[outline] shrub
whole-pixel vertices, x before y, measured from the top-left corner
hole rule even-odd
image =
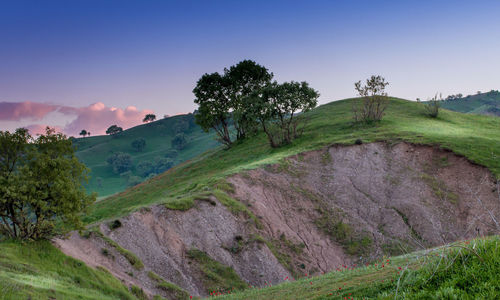
[[[438,116],[440,107],[440,103],[442,100],[441,94],[438,99],[437,93],[436,95],[425,104],[425,107],[427,115],[433,118],[435,118]]]
[[[360,139],[356,139],[354,143],[355,145],[359,145],[363,144],[362,140]]]
[[[187,142],[185,134],[181,133],[177,133],[171,142],[171,146],[176,149],[179,150],[181,150],[185,148],[187,144]]]
[[[125,172],[131,169],[132,167],[132,159],[130,155],[125,153],[119,152],[118,152],[111,155],[107,158],[107,162],[112,168],[115,173],[120,174]]]
[[[142,152],[144,149],[146,145],[146,142],[144,138],[139,138],[135,140],[130,145],[138,152]]]
[[[382,76],[372,76],[366,80],[366,85],[362,86],[361,81],[355,82],[355,88],[361,98],[354,101],[352,109],[353,111],[355,122],[366,122],[379,121],[381,120],[388,105],[387,93],[385,91],[385,87],[389,84]]]
[[[122,224],[120,220],[117,219],[112,222],[111,223],[109,226],[112,230],[116,229],[122,226]]]

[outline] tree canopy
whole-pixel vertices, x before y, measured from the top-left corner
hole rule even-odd
[[[132,141],[131,146],[138,152],[142,152],[144,149],[146,145],[146,142],[144,138],[139,138]]]
[[[106,130],[106,134],[113,135],[114,135],[123,131],[123,128],[116,125],[112,125]]]
[[[143,120],[144,123],[151,122],[156,120],[156,116],[153,114],[146,114]]]
[[[71,140],[47,127],[45,134],[39,135],[36,139],[31,136],[25,128],[18,129],[13,133],[6,131],[0,131],[0,234],[11,238],[34,239],[47,238],[54,234],[57,222],[61,228],[79,228],[83,225],[80,220],[80,214],[85,211],[88,206],[95,201],[95,194],[87,195],[82,185],[87,179],[88,170],[75,156]]]

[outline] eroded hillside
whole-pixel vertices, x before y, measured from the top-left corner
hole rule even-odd
[[[500,208],[495,179],[486,168],[471,163],[465,158],[435,147],[406,144],[371,143],[351,146],[334,146],[289,157],[276,164],[230,176],[227,180],[231,187],[223,197],[229,196],[244,204],[250,213],[240,213],[213,196],[200,199],[193,208],[183,212],[168,209],[160,205],[141,210],[119,220],[120,226],[114,226],[112,220],[100,224],[99,229],[83,238],[75,232],[69,239],[59,239],[54,242],[62,251],[91,265],[104,267],[127,284],[140,286],[147,294],[181,298],[187,295],[205,296],[218,287],[224,289],[243,288],[247,285],[261,286],[282,281],[287,278],[326,272],[344,265],[352,265],[373,260],[385,254],[395,254],[442,244],[460,239],[499,232],[494,220]],[[168,283],[178,285],[183,291]]]

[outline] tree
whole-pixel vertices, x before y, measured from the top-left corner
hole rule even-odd
[[[84,129],[82,130],[81,131],[79,134],[80,135],[83,137],[84,137],[89,133]]]
[[[146,145],[146,142],[144,138],[139,138],[135,140],[130,145],[138,152],[142,152]]]
[[[155,161],[155,167],[154,165],[155,171],[155,173],[158,174],[162,173],[167,170],[171,168],[173,168],[172,167],[174,163],[172,159],[166,158],[162,158],[158,157]]]
[[[87,136],[90,136],[91,134],[91,132],[87,132]]]
[[[152,173],[156,172],[155,171],[154,164],[149,161],[142,161],[137,164],[136,169],[137,173],[142,177],[145,177]]]
[[[132,159],[130,155],[125,153],[119,152],[117,152],[108,157],[107,160],[108,163],[112,168],[115,173],[120,174],[129,170],[132,168]]]
[[[264,67],[251,60],[244,60],[224,71],[224,76],[229,82],[229,90],[231,102],[232,114],[237,134],[237,139],[242,139],[248,134],[256,131],[258,124],[255,119],[250,114],[247,108],[249,104],[248,101],[251,101],[250,95],[255,92],[270,84],[273,77],[273,73],[271,73]]]
[[[144,123],[155,121],[156,117],[154,114],[146,114],[143,120]]]
[[[319,93],[310,87],[307,82],[292,82],[294,81],[281,84],[274,82],[263,89],[259,92],[252,95],[252,101],[248,102],[253,104],[248,107],[249,114],[259,122],[268,137],[271,147],[277,147],[289,143],[303,132],[303,127],[299,129],[299,125],[304,124],[305,120],[303,113],[308,111],[316,106]],[[300,111],[301,115],[295,114]]]
[[[219,141],[228,146],[232,145],[229,129],[229,120],[230,116],[231,102],[229,97],[230,87],[229,81],[218,73],[214,73],[210,74],[204,74],[198,81],[196,87],[192,90],[196,98],[194,102],[199,105],[198,112],[195,116],[197,124],[207,133],[211,128],[216,132]]]
[[[178,150],[180,150],[184,149],[187,143],[186,137],[185,134],[181,133],[177,133],[173,139],[172,138],[171,145],[172,147]]]
[[[361,81],[355,82],[355,88],[361,98],[362,99],[354,101],[352,109],[353,111],[355,121],[369,122],[374,121],[379,121],[381,120],[388,105],[388,98],[385,89],[388,84],[383,77],[374,75],[367,79],[364,86],[361,85]]]
[[[180,119],[176,121],[176,122],[172,127],[175,134],[188,132],[187,131],[189,130],[189,121],[184,118],[180,118]]]
[[[115,135],[123,131],[124,130],[120,127],[116,125],[112,125],[106,130],[106,134],[113,135]]]
[[[55,134],[55,130],[47,127],[46,131],[35,139],[30,136],[27,129],[21,128],[12,133],[5,131],[0,131],[0,234],[11,238],[32,239],[50,238],[55,232],[55,223],[60,224],[59,228],[82,228],[80,217],[87,207],[95,201],[95,194],[88,195],[82,185],[87,179],[88,170],[75,156],[71,140],[59,132]]]

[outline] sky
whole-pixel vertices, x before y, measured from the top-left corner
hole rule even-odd
[[[0,130],[13,130],[18,127],[27,127],[35,133],[48,124],[69,135],[76,135],[84,128],[94,134],[103,134],[108,126],[114,124],[127,128],[140,124],[145,113],[154,113],[159,117],[191,112],[196,108],[192,91],[198,79],[205,73],[220,72],[244,59],[251,59],[271,70],[278,81],[306,81],[321,94],[319,104],[356,96],[353,83],[375,74],[384,76],[390,83],[388,90],[390,95],[412,100],[429,98],[438,93],[445,95],[460,93],[465,95],[500,88],[500,1],[439,1],[333,1],[262,1],[220,0],[208,1],[98,0],[44,1],[0,0]]]

